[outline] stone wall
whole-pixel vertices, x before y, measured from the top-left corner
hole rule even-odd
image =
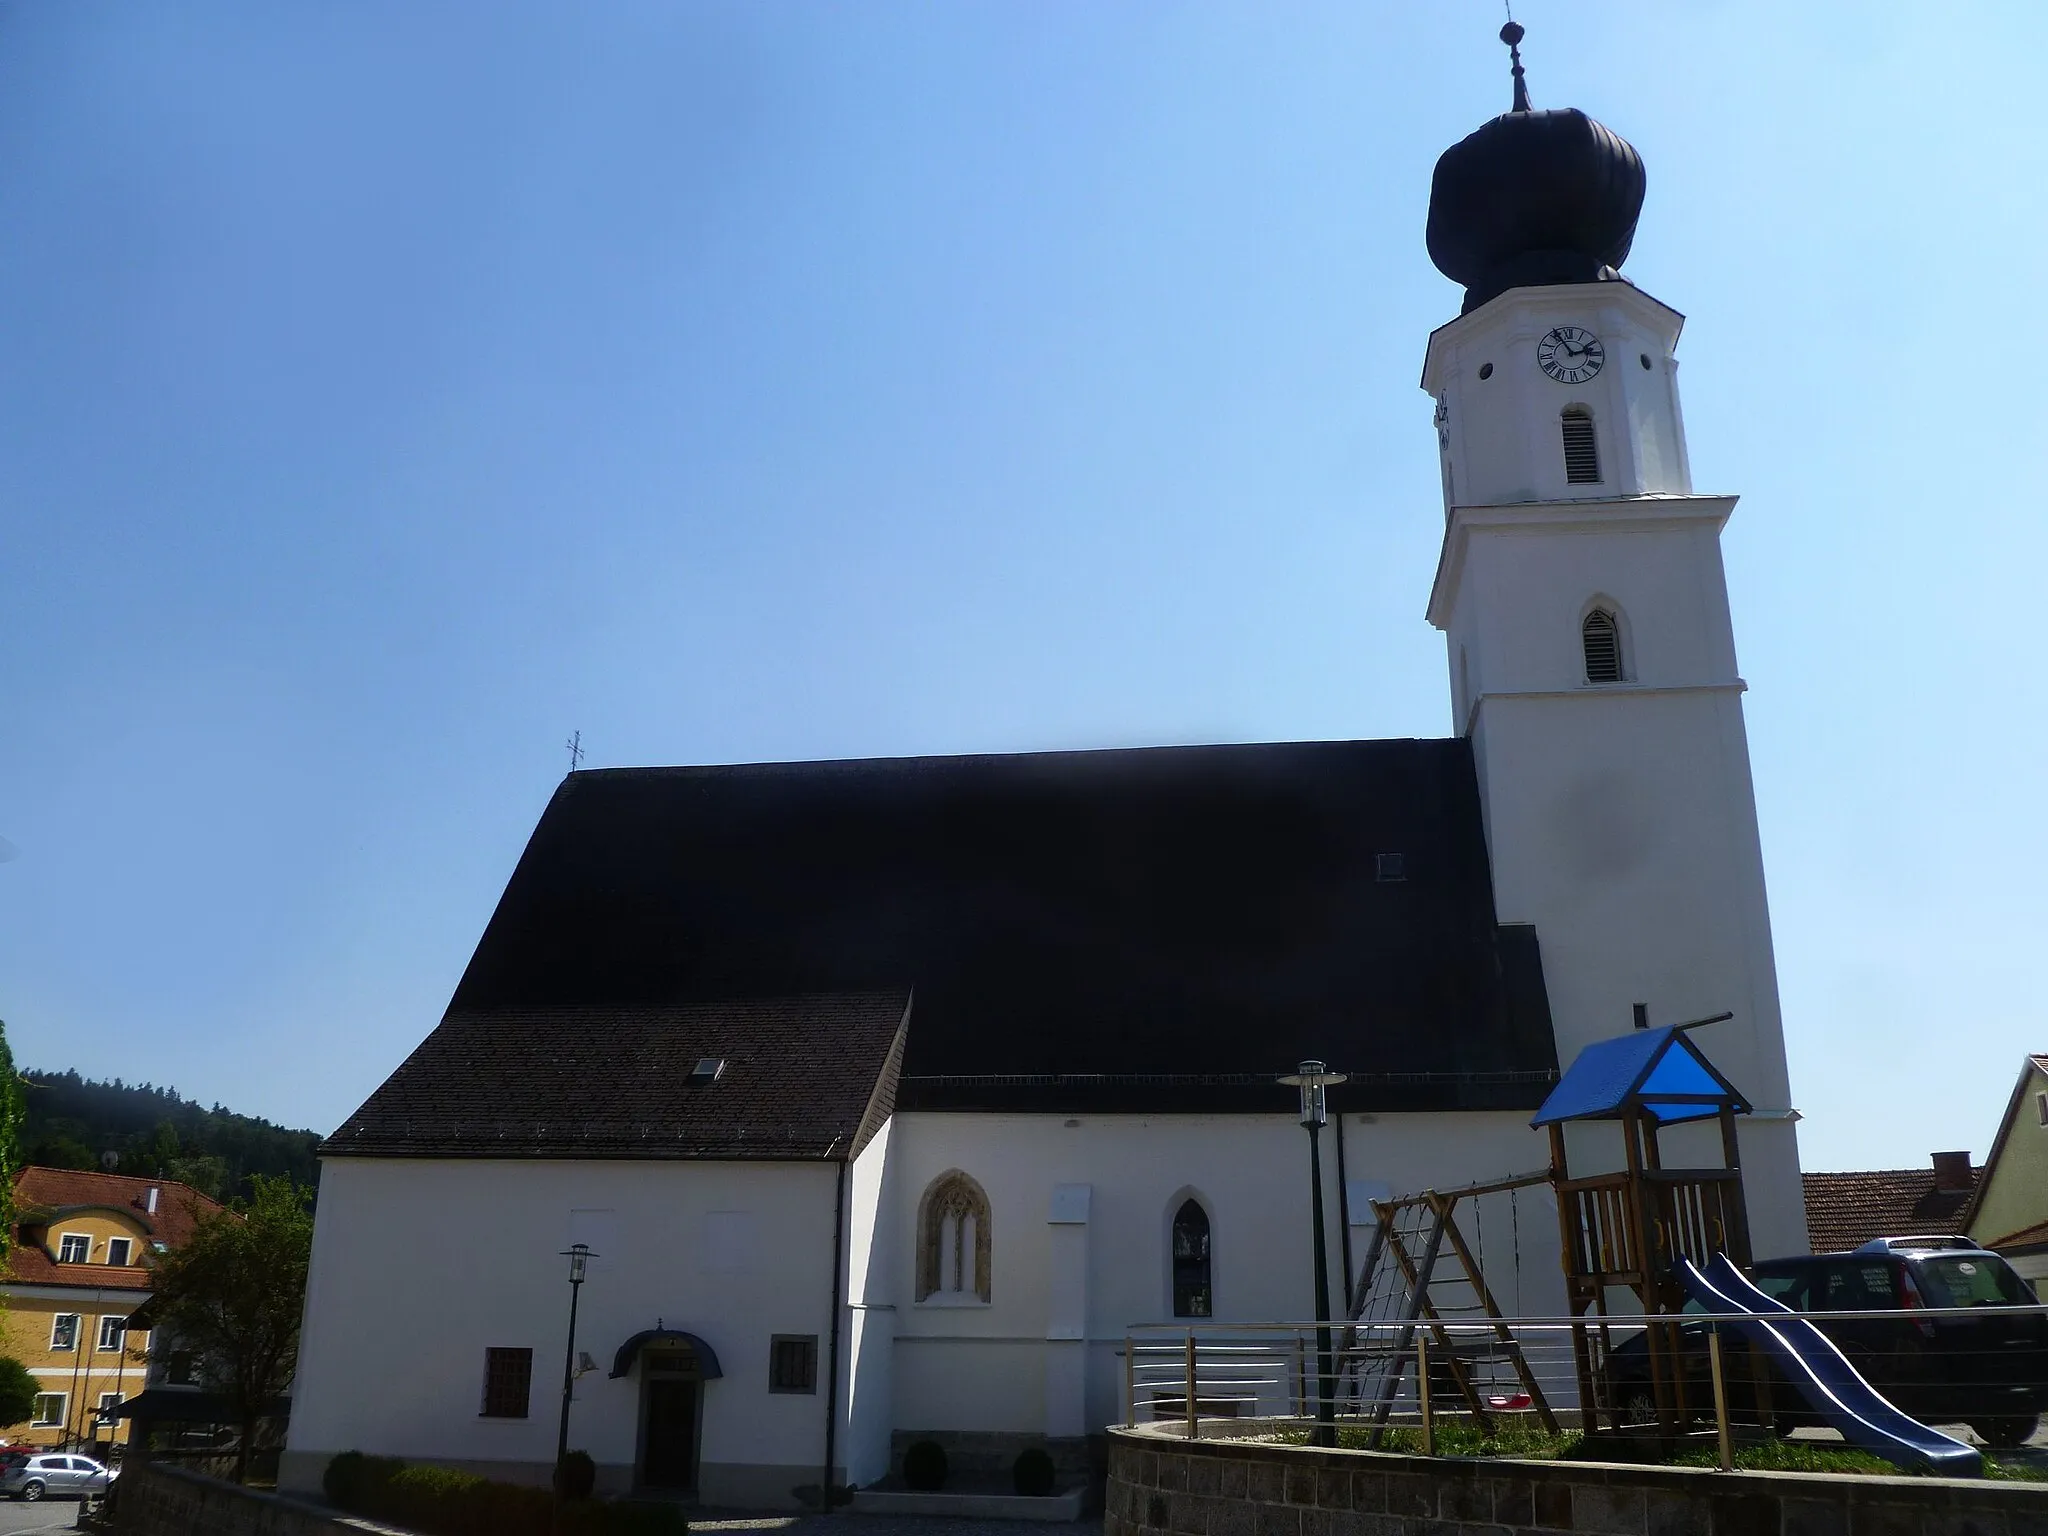
[[[1737,1472],[1573,1462],[1459,1460],[1206,1439],[1189,1442],[1160,1426],[1112,1431],[1104,1536],[1520,1536],[1564,1532],[1619,1536],[2048,1536],[2048,1485],[1893,1477],[1827,1477],[1790,1473]]]
[[[299,1500],[250,1489],[181,1468],[136,1463],[125,1470],[115,1485],[109,1528],[119,1536],[409,1536],[403,1530],[345,1515]]]

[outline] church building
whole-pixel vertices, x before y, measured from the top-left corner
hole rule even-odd
[[[907,1438],[1070,1451],[1124,1412],[1123,1337],[1132,1323],[1302,1320],[1314,1314],[1307,1146],[1283,1075],[1310,1058],[1339,1070],[1322,1157],[1332,1296],[1345,1296],[1369,1197],[1542,1169],[1548,1150],[1529,1117],[1582,1046],[1630,1028],[1730,1015],[1691,1036],[1751,1104],[1739,1138],[1755,1254],[1806,1252],[1800,1177],[1738,670],[1719,536],[1736,498],[1693,490],[1676,382],[1681,314],[1621,276],[1646,186],[1634,148],[1579,110],[1532,110],[1516,58],[1512,108],[1443,154],[1434,174],[1426,245],[1465,300],[1423,352],[1443,478],[1443,541],[1423,611],[1445,637],[1454,734],[1442,740],[1365,740],[571,772],[542,815],[440,1023],[324,1146],[315,1243],[283,1486],[316,1487],[328,1458],[350,1448],[544,1482],[556,1457],[565,1358],[574,1381],[567,1442],[596,1458],[603,1489],[690,1492],[712,1505],[791,1506],[822,1483],[874,1483]],[[1485,1259],[1494,1291],[1531,1317],[1564,1310],[1555,1210],[1545,1205]],[[570,1258],[587,1246],[570,1351]]]

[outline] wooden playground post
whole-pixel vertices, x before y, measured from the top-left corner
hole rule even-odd
[[[1560,1228],[1560,1256],[1567,1284],[1567,1305],[1574,1318],[1582,1317],[1586,1309],[1577,1263],[1576,1197],[1565,1190],[1568,1168],[1563,1123],[1554,1122],[1548,1126],[1551,1160],[1551,1177]],[[1583,1324],[1572,1327],[1571,1338],[1578,1384],[1582,1429],[1597,1429],[1597,1422],[1590,1349]]]
[[[1420,1332],[1415,1339],[1417,1359],[1418,1393],[1423,1454],[1429,1456],[1435,1455],[1435,1447],[1430,1376],[1428,1364],[1428,1337]]]
[[[1411,1310],[1435,1337],[1444,1350],[1447,1369],[1466,1400],[1475,1422],[1484,1431],[1490,1430],[1490,1421],[1465,1368],[1460,1360],[1428,1294],[1429,1282],[1445,1230],[1440,1222],[1434,1229],[1425,1251],[1425,1263],[1420,1269],[1409,1259],[1397,1233],[1390,1235],[1389,1248],[1410,1287]],[[1435,1199],[1431,1190],[1422,1197],[1425,1203]],[[1421,1335],[1418,1331],[1414,1336],[1419,1341]]]
[[[1504,1321],[1481,1269],[1465,1242],[1453,1213],[1453,1202],[1430,1192],[1431,1207],[1443,1223],[1444,1231],[1473,1284],[1481,1306],[1493,1323],[1497,1338],[1509,1347],[1509,1356],[1523,1389],[1529,1396],[1547,1433],[1558,1434],[1558,1426],[1538,1381],[1530,1369],[1516,1337]],[[1519,1266],[1520,1255],[1518,1250],[1515,1257]]]
[[[1661,1288],[1653,1275],[1653,1257],[1648,1243],[1647,1182],[1643,1176],[1641,1149],[1641,1112],[1632,1108],[1620,1116],[1628,1190],[1625,1211],[1645,1313],[1661,1313]],[[1668,1379],[1671,1363],[1667,1358],[1665,1330],[1653,1321],[1646,1321],[1645,1331],[1653,1393],[1659,1425],[1668,1431],[1677,1429],[1676,1405]]]
[[[1733,1471],[1731,1428],[1729,1423],[1720,1327],[1716,1325],[1709,1329],[1711,1379],[1717,1427],[1720,1471]]]

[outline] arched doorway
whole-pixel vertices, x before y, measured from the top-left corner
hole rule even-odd
[[[611,1375],[615,1379],[627,1375],[638,1361],[641,1380],[638,1444],[635,1465],[636,1486],[675,1495],[696,1493],[705,1382],[723,1375],[714,1351],[695,1334],[659,1327],[635,1335],[619,1348]]]

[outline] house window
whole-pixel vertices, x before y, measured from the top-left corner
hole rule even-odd
[[[165,1358],[164,1379],[168,1385],[188,1386],[197,1384],[196,1361],[193,1351],[185,1350],[171,1351]]]
[[[1375,855],[1375,870],[1377,882],[1385,883],[1404,882],[1407,878],[1405,854],[1396,852],[1382,852]]]
[[[980,1185],[957,1169],[937,1178],[925,1193],[920,1209],[917,1300],[935,1299],[956,1302],[989,1301],[991,1297],[990,1268],[991,1245],[989,1204]]]
[[[1566,406],[1561,415],[1562,444],[1568,484],[1598,483],[1601,478],[1592,415],[1585,406]]]
[[[36,1394],[32,1426],[37,1427],[54,1427],[64,1424],[68,1393],[54,1392]]]
[[[131,1262],[132,1241],[127,1238],[114,1238],[109,1240],[105,1262],[112,1266],[126,1266]]]
[[[487,1348],[481,1417],[524,1419],[528,1417],[533,1353],[530,1348]]]
[[[89,1262],[92,1240],[89,1234],[77,1233],[66,1233],[61,1236],[58,1257],[58,1262],[82,1264]]]
[[[1611,683],[1624,681],[1618,623],[1614,614],[1605,608],[1595,608],[1587,613],[1582,623],[1582,640],[1586,681],[1590,683]]]
[[[120,1316],[109,1315],[100,1317],[97,1348],[101,1352],[119,1352],[123,1346],[127,1319]]]
[[[117,1423],[114,1415],[123,1399],[120,1391],[107,1391],[99,1394],[96,1412],[96,1420],[101,1425],[111,1427]]]
[[[2041,1125],[2048,1126],[2048,1091],[2037,1093],[2036,1098],[2039,1121]]]
[[[770,1376],[769,1389],[771,1393],[816,1394],[818,1338],[814,1335],[776,1335],[771,1338]]]
[[[1182,1203],[1173,1220],[1171,1238],[1172,1254],[1173,1316],[1207,1318],[1212,1315],[1211,1232],[1209,1217],[1197,1199],[1189,1198]]]
[[[77,1344],[81,1318],[79,1314],[56,1314],[53,1320],[50,1349],[59,1352],[75,1351]]]

